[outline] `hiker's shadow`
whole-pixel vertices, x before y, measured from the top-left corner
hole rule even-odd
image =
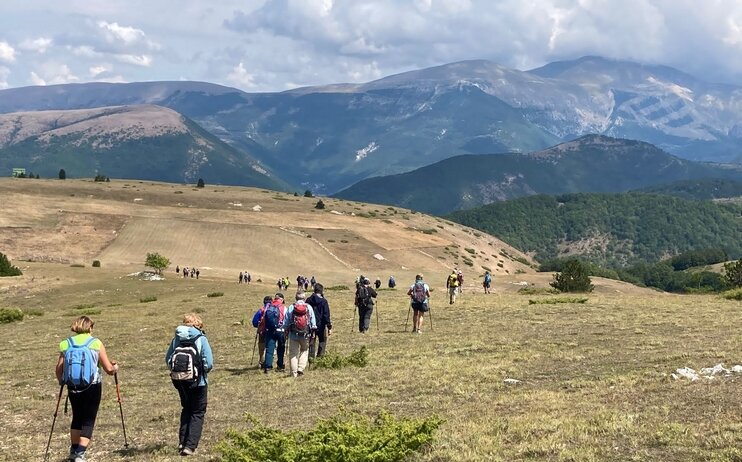
[[[158,452],[165,448],[167,444],[161,443],[154,444],[150,444],[142,447],[130,447],[113,451],[115,453],[121,456],[126,458],[130,457],[134,457],[138,460],[142,460],[141,456],[150,454]]]
[[[249,367],[239,368],[225,368],[224,370],[232,375],[237,376],[243,375],[252,372],[257,371],[259,370],[259,366],[247,366]]]

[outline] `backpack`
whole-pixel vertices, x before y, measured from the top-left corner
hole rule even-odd
[[[489,273],[486,273],[484,277],[484,282],[486,283],[490,283],[491,281],[491,277]]]
[[[300,301],[294,304],[294,308],[292,314],[290,326],[290,332],[296,335],[306,337],[310,334],[310,323],[308,309],[308,305],[304,302]]]
[[[197,341],[203,334],[199,334],[195,338],[187,340],[182,340],[174,350],[169,363],[171,380],[176,381],[190,383],[197,383],[203,373],[203,361],[196,345]]]
[[[68,347],[64,354],[64,365],[62,378],[62,382],[71,390],[79,390],[84,389],[93,384],[97,376],[97,362],[90,346],[95,339],[91,336],[82,344],[76,345],[71,337],[67,338]]]
[[[271,303],[266,309],[264,313],[264,329],[267,331],[275,331],[282,327],[283,322],[280,309],[280,305],[273,304]]]
[[[368,288],[364,285],[360,284],[357,289],[356,294],[356,305],[360,307],[367,307],[371,298]]]
[[[458,285],[458,279],[456,275],[455,274],[451,274],[448,279],[448,283],[449,287],[457,287]]]
[[[426,299],[426,294],[425,287],[423,282],[416,282],[413,287],[412,296],[413,301],[417,303],[424,303]]]

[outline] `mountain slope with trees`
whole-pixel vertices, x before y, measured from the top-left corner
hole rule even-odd
[[[336,197],[405,207],[430,213],[440,214],[524,196],[539,194],[559,194],[575,192],[621,192],[681,180],[705,178],[733,178],[742,181],[742,167],[727,166],[689,161],[675,157],[650,144],[638,141],[617,139],[594,134],[544,150],[527,154],[505,154],[456,156],[428,166],[402,174],[366,179],[336,194]]]
[[[540,195],[491,204],[474,209],[454,212],[448,218],[459,223],[482,230],[498,237],[522,251],[534,254],[540,262],[559,257],[579,255],[594,263],[605,266],[624,266],[639,262],[653,262],[691,250],[710,248],[722,249],[732,258],[738,258],[742,253],[742,205],[689,200],[669,196],[639,193],[605,194],[580,193],[560,196]]]

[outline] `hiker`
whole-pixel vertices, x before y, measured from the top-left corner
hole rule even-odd
[[[266,307],[259,325],[259,329],[263,331],[265,336],[265,354],[263,368],[263,372],[267,374],[273,367],[274,349],[277,354],[277,371],[281,372],[285,371],[285,365],[284,361],[286,340],[284,326],[283,326],[286,315],[286,308],[284,304],[284,294],[280,293],[276,293],[270,305]]]
[[[463,274],[461,270],[458,270],[457,274],[458,288],[458,293],[461,294],[463,293],[463,289],[464,279]]]
[[[179,266],[176,265],[176,274],[180,274],[180,271]]]
[[[492,279],[491,275],[489,271],[486,271],[483,280],[483,286],[485,294],[487,294],[491,293],[490,290]]]
[[[364,278],[357,288],[355,299],[355,303],[358,308],[359,314],[359,332],[365,333],[369,330],[370,322],[374,307],[374,301],[373,299],[377,297],[377,292],[371,287],[371,283],[368,278]]]
[[[68,460],[74,462],[86,462],[86,451],[90,443],[101,399],[102,385],[100,367],[109,375],[115,374],[119,370],[116,361],[109,360],[105,348],[100,340],[91,336],[94,323],[88,316],[80,316],[71,323],[71,331],[76,334],[59,343],[60,354],[55,369],[57,380],[68,387],[68,397],[72,407],[72,421],[70,427],[70,440],[71,444]]]
[[[452,272],[449,276],[446,283],[446,287],[448,291],[449,295],[449,304],[455,303],[458,284],[458,278],[455,270],[452,270]]]
[[[250,273],[246,273],[245,278],[247,284],[249,285],[252,279]]]
[[[315,282],[313,286],[313,293],[306,301],[313,309],[317,326],[316,335],[312,336],[309,347],[309,355],[310,359],[323,356],[326,351],[327,338],[331,335],[332,326],[329,303],[324,297],[323,292],[323,285]],[[319,341],[319,347],[315,349],[317,337]]]
[[[243,274],[244,273],[240,272],[238,278],[238,282],[240,285],[243,281]]]
[[[312,275],[310,280],[310,284],[313,288],[316,285],[317,281],[314,275]]]
[[[411,299],[411,307],[413,311],[413,324],[412,333],[422,333],[423,317],[425,312],[429,311],[430,287],[424,282],[422,274],[418,274],[414,284],[410,286],[407,294]]]
[[[252,323],[253,327],[257,328],[256,334],[258,338],[259,360],[259,369],[263,369],[265,361],[265,338],[266,340],[265,330],[261,327],[260,323],[266,310],[274,299],[270,295],[266,295],[263,300],[263,305],[253,314]]]
[[[315,315],[311,306],[305,302],[305,292],[297,292],[296,297],[296,302],[289,307],[284,322],[284,329],[288,332],[289,344],[289,353],[291,373],[294,378],[303,374],[308,362],[310,338],[314,336],[317,328]]]
[[[388,286],[391,290],[392,289],[396,287],[396,283],[395,279],[393,275],[391,275],[388,282]]]
[[[199,279],[200,271],[199,269],[196,269],[195,273],[196,275],[196,279]]]
[[[197,449],[201,436],[205,415],[207,409],[208,387],[207,373],[213,368],[213,358],[211,348],[203,330],[203,321],[198,314],[191,313],[184,315],[182,324],[176,328],[175,335],[165,355],[165,360],[170,370],[171,380],[179,395],[182,408],[180,416],[179,435],[179,443],[178,447],[181,456],[193,455]]]
[[[374,283],[375,289],[377,290],[381,287],[382,283],[380,279],[380,278],[377,277]]]

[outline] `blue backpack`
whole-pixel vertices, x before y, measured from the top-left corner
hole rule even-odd
[[[282,327],[282,323],[280,310],[278,305],[271,304],[265,311],[264,316],[264,326],[265,330],[273,332]]]
[[[67,338],[68,347],[64,354],[64,366],[63,370],[62,383],[67,385],[68,389],[75,390],[85,389],[94,382],[97,376],[97,362],[89,345],[96,339],[91,336],[82,344],[76,345],[71,337]]]
[[[484,277],[484,282],[489,283],[491,282],[491,277],[489,273],[486,273]]]

